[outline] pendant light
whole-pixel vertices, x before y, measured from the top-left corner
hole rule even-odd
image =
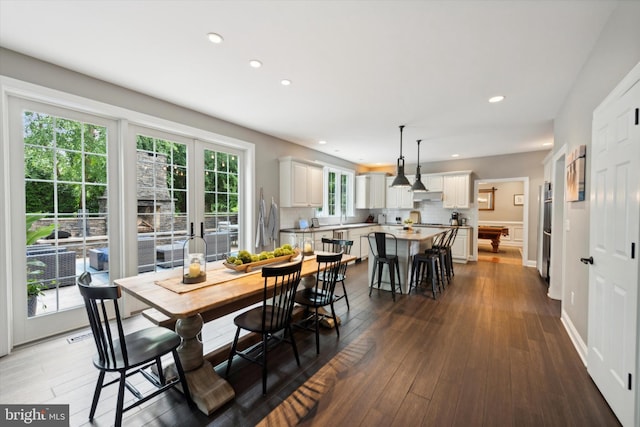
[[[402,154],[402,134],[404,125],[399,126],[400,130],[400,156],[397,161],[397,174],[392,183],[390,187],[410,187],[411,185],[404,173],[404,157]]]
[[[421,180],[420,163],[420,144],[421,140],[417,140],[418,152],[417,162],[416,175],[416,179],[414,183],[411,187],[411,191],[416,192],[426,192],[428,191],[424,185]]]

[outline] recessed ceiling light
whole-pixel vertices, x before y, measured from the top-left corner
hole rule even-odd
[[[499,95],[497,96],[491,97],[489,100],[490,103],[497,103],[503,101],[505,98],[505,96]]]
[[[551,142],[546,142],[541,145],[546,146],[550,146],[554,144]]]
[[[217,44],[218,44],[222,43],[224,39],[223,38],[222,36],[216,33],[208,33],[208,37],[211,42]]]
[[[262,62],[254,59],[249,61],[250,66],[254,68],[260,68],[262,66]]]
[[[458,154],[453,154],[450,156],[455,158],[461,156]]]
[[[323,145],[327,143],[327,141],[323,140],[318,141],[318,143],[322,145]]]
[[[281,79],[281,83],[283,86],[287,86],[291,85],[292,82],[291,81],[287,79],[283,79],[282,81]]]

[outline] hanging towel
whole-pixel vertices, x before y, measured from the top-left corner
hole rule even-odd
[[[256,237],[255,245],[256,249],[262,250],[262,247],[265,246],[265,211],[266,209],[263,192],[263,190],[261,187],[260,194],[259,208],[258,219]]]
[[[272,196],[270,211],[268,219],[267,228],[267,235],[269,239],[269,242],[273,244],[274,249],[275,249],[279,231],[279,224],[278,207]]]

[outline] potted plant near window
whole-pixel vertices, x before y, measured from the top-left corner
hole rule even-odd
[[[35,260],[27,262],[27,295],[28,317],[35,316],[37,309],[38,297],[45,295],[43,291],[46,288],[38,278],[42,273],[41,267],[44,267],[44,263],[40,261]],[[46,308],[45,304],[42,308]]]
[[[47,266],[41,261],[37,260],[29,260],[27,263],[27,295],[28,317],[36,316],[38,297],[43,296],[46,288],[39,278],[43,273],[42,269]],[[27,246],[34,244],[40,239],[50,234],[54,229],[55,225],[44,226],[31,230],[33,223],[45,216],[43,215],[36,215],[27,217],[26,224],[26,242]],[[45,304],[42,308],[46,308]]]

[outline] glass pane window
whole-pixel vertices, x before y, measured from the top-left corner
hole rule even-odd
[[[354,215],[354,193],[353,188],[355,175],[353,171],[342,170],[337,168],[325,167],[325,182],[324,189],[326,197],[324,206],[318,209],[318,215],[323,216],[347,218],[345,217]]]
[[[182,143],[160,138],[138,134],[136,138],[137,150],[137,195],[138,273],[176,268],[182,265],[184,243],[190,233],[188,222],[188,189],[187,146]]]
[[[23,111],[22,116],[23,132],[26,233],[27,296],[29,317],[50,314],[80,306],[84,303],[75,286],[77,274],[89,270],[89,253],[95,247],[108,248],[107,227],[108,216],[106,207],[107,173],[107,131],[105,127],[94,124],[33,111]],[[108,282],[108,275],[95,274],[94,282]]]
[[[215,260],[222,259],[232,251],[237,249],[239,232],[241,232],[238,220],[238,202],[239,198],[238,189],[239,174],[238,169],[238,155],[204,148],[204,169],[205,225],[207,245],[207,251],[210,255],[209,260]]]

